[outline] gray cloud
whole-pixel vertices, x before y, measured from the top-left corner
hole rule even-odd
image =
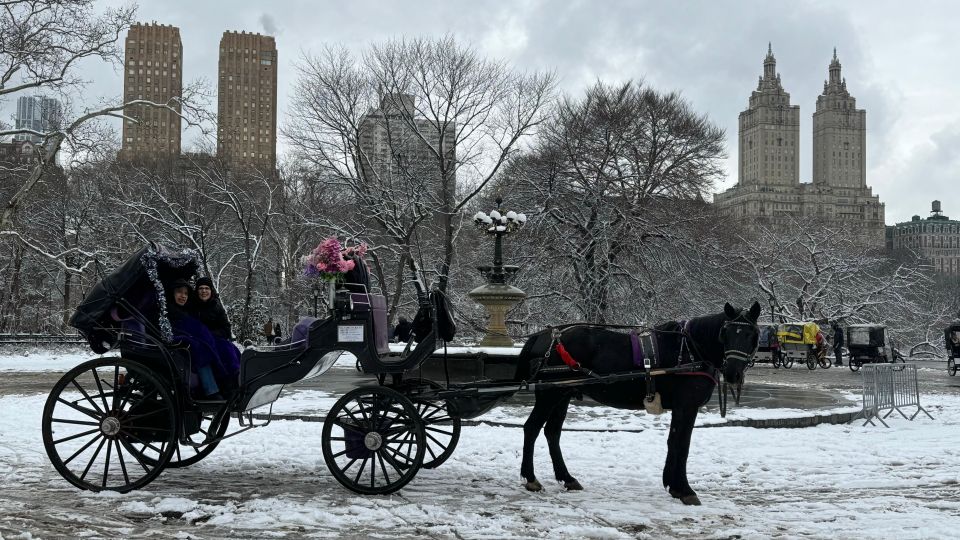
[[[950,183],[950,143],[960,121],[960,111],[949,106],[960,92],[960,78],[949,67],[960,54],[960,40],[955,39],[960,4],[939,0],[915,4],[886,0],[852,0],[847,2],[689,1],[612,1],[524,0],[497,3],[460,0],[426,0],[416,3],[358,0],[318,4],[312,0],[284,0],[281,8],[266,13],[261,2],[170,0],[166,2],[140,2],[140,19],[179,26],[184,46],[184,80],[216,79],[218,42],[223,30],[262,31],[276,36],[279,55],[279,118],[285,118],[295,75],[294,64],[303,50],[315,50],[325,43],[340,43],[358,52],[369,44],[389,37],[452,34],[487,54],[508,60],[521,69],[555,69],[565,92],[577,94],[596,80],[642,80],[663,90],[677,90],[728,132],[728,155],[736,156],[737,119],[757,81],[768,41],[772,42],[784,86],[801,110],[801,180],[810,181],[812,117],[834,47],[838,50],[849,89],[868,116],[868,182],[886,204],[889,223],[928,209],[929,199],[940,198],[949,209]],[[91,101],[119,96],[122,76],[110,67],[92,62],[84,76],[94,82],[85,94]],[[725,163],[730,176],[721,189],[736,181],[736,161],[732,158]],[[103,7],[119,6],[128,0],[98,0]],[[4,119],[11,108],[2,104]]]
[[[279,30],[274,19],[271,15],[266,13],[262,13],[259,18],[258,21],[265,35],[275,36],[279,34]]]

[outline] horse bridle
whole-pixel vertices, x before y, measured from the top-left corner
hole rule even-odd
[[[754,348],[749,354],[738,350],[724,350],[724,358],[720,369],[723,370],[727,367],[727,360],[732,359],[748,362],[754,357],[759,348],[759,336]],[[718,337],[718,341],[725,345],[724,332],[730,325],[739,326],[748,326],[759,331],[759,327],[755,323],[751,323],[744,321],[742,322],[738,320],[742,317],[741,313],[737,318],[726,322],[721,327]]]

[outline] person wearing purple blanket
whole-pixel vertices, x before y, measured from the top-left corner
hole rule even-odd
[[[196,291],[194,296],[188,304],[188,312],[206,326],[213,335],[216,348],[221,361],[220,365],[214,366],[215,376],[221,383],[221,387],[224,392],[231,393],[237,389],[240,369],[240,352],[231,340],[232,336],[231,326],[225,310],[211,279],[207,277],[201,277],[196,280]]]
[[[191,370],[196,373],[199,380],[202,397],[207,400],[219,401],[224,399],[215,376],[215,371],[223,371],[224,362],[220,356],[214,335],[203,323],[188,312],[187,306],[190,298],[191,290],[189,282],[183,279],[178,279],[169,286],[168,293],[168,315],[173,331],[174,340],[189,343],[191,355]]]

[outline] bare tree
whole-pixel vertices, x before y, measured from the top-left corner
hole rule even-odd
[[[723,156],[724,131],[696,112],[675,93],[665,94],[635,82],[613,87],[599,82],[581,98],[567,97],[558,107],[535,149],[515,162],[507,175],[523,179],[519,189],[539,207],[531,210],[533,226],[538,229],[545,258],[562,265],[560,282],[575,283],[576,289],[563,288],[582,320],[606,322],[614,302],[625,298],[642,299],[653,293],[651,273],[684,254],[679,247],[690,243],[681,233],[684,226],[697,220],[705,192],[721,174],[720,160]]]
[[[398,256],[400,264],[423,257],[432,263],[439,288],[446,289],[456,253],[456,237],[463,208],[486,186],[518,148],[524,138],[534,133],[545,117],[554,87],[554,76],[549,73],[522,74],[499,61],[488,60],[449,36],[438,39],[401,39],[375,44],[359,60],[344,49],[329,47],[316,55],[306,54],[297,66],[301,74],[295,87],[289,122],[283,131],[298,157],[313,166],[321,176],[348,189],[364,221],[379,230],[385,243],[375,245],[377,254],[385,247]]]

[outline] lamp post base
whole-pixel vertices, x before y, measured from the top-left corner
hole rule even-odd
[[[519,289],[510,285],[502,284],[487,284],[476,288],[468,293],[469,297],[486,308],[489,315],[489,320],[486,334],[478,345],[485,347],[513,347],[513,342],[508,335],[506,325],[506,314],[508,310],[526,297],[526,293]]]

